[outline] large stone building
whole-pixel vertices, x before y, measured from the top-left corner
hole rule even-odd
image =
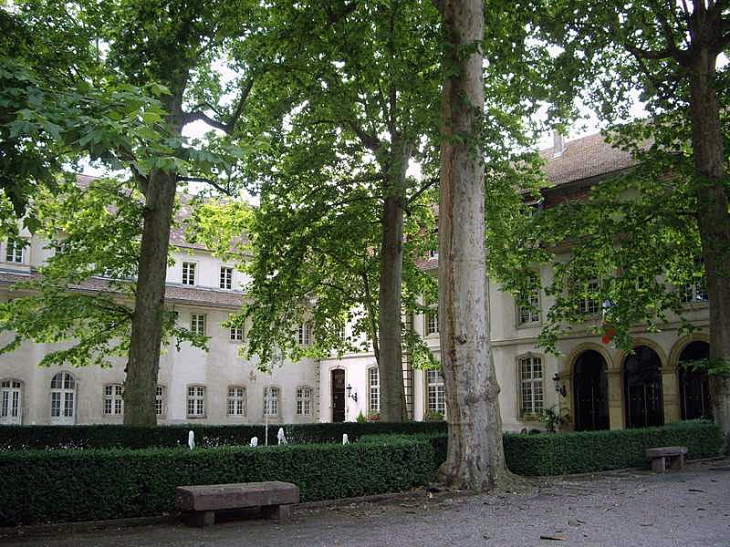
[[[700,330],[691,336],[679,336],[679,322],[665,324],[658,333],[635,331],[635,353],[622,352],[590,332],[589,327],[600,321],[601,303],[587,298],[584,307],[587,323],[559,341],[560,356],[545,354],[536,347],[537,337],[551,300],[543,294],[531,295],[534,308],[521,308],[510,294],[501,291],[498,284],[485,280],[489,288],[491,336],[497,375],[501,388],[500,401],[504,428],[510,430],[539,426],[537,419],[540,410],[554,407],[570,417],[568,427],[584,430],[654,425],[704,415],[708,410],[706,377],[682,372],[678,363],[706,356],[708,317],[706,295],[697,287],[687,293],[688,316]],[[244,360],[238,353],[245,333],[221,325],[242,302],[243,275],[199,246],[187,243],[180,232],[172,235],[177,250],[167,274],[167,302],[179,315],[177,320],[210,337],[209,353],[183,343],[179,351],[167,347],[160,362],[157,408],[160,423],[200,422],[221,424],[275,422],[291,423],[354,420],[359,416],[379,413],[380,379],[373,353],[356,353],[330,359],[285,363],[268,375],[257,370],[255,361]],[[47,424],[121,423],[122,417],[123,359],[110,369],[61,367],[41,368],[35,365],[51,347],[26,342],[14,353],[0,355],[0,423]],[[545,192],[545,205],[582,196],[590,186],[632,167],[631,157],[606,145],[598,135],[566,143],[556,139],[555,147],[544,152],[547,176],[556,185]],[[414,370],[404,362],[407,405],[415,421],[446,414],[443,382],[438,371]],[[29,244],[23,249],[4,241],[0,246],[0,298],[8,298],[7,288],[16,281],[27,279],[49,257],[42,241],[24,234]],[[412,322],[438,357],[438,316],[435,312],[414,317]],[[91,279],[77,290],[95,291],[104,285],[104,279]],[[438,256],[423,261],[422,268],[436,273]],[[552,272],[546,267],[539,272],[543,286],[550,283]],[[310,343],[305,324],[299,331],[299,343]]]

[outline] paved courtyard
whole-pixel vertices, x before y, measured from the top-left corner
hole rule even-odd
[[[281,524],[256,519],[229,521],[204,529],[191,529],[174,522],[140,525],[106,524],[97,530],[89,524],[0,531],[0,543],[6,547],[82,547],[163,546],[167,547],[300,546],[518,546],[522,547],[555,545],[656,547],[667,546],[700,547],[730,547],[730,459],[691,463],[684,472],[660,475],[638,470],[536,480],[521,494],[481,495],[420,491],[379,501],[299,506],[290,522]]]

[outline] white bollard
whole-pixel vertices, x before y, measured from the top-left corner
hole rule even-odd
[[[349,444],[348,434],[343,434],[342,444],[345,445]]]
[[[251,441],[250,442],[250,447],[257,447],[258,445],[258,437],[252,437]]]
[[[194,431],[190,430],[189,432],[188,439],[188,445],[190,450],[192,450],[195,448]]]
[[[284,430],[283,428],[279,428],[277,435],[278,443],[280,445],[284,445],[288,444],[288,442],[285,436]]]

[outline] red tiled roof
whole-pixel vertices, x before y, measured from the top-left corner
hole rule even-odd
[[[636,164],[636,161],[629,153],[616,148],[607,143],[599,133],[567,142],[564,151],[558,156],[553,156],[553,148],[540,151],[540,155],[546,162],[543,169],[549,181],[556,185],[587,179],[620,171]]]

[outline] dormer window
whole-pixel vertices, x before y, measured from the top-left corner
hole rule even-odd
[[[187,285],[194,286],[196,283],[196,268],[197,264],[193,262],[182,262],[182,284]]]
[[[23,264],[23,258],[25,243],[24,241],[16,239],[9,239],[7,240],[5,257],[7,262],[19,264]]]
[[[232,289],[233,269],[234,268],[223,266],[220,269],[220,289],[230,290]]]

